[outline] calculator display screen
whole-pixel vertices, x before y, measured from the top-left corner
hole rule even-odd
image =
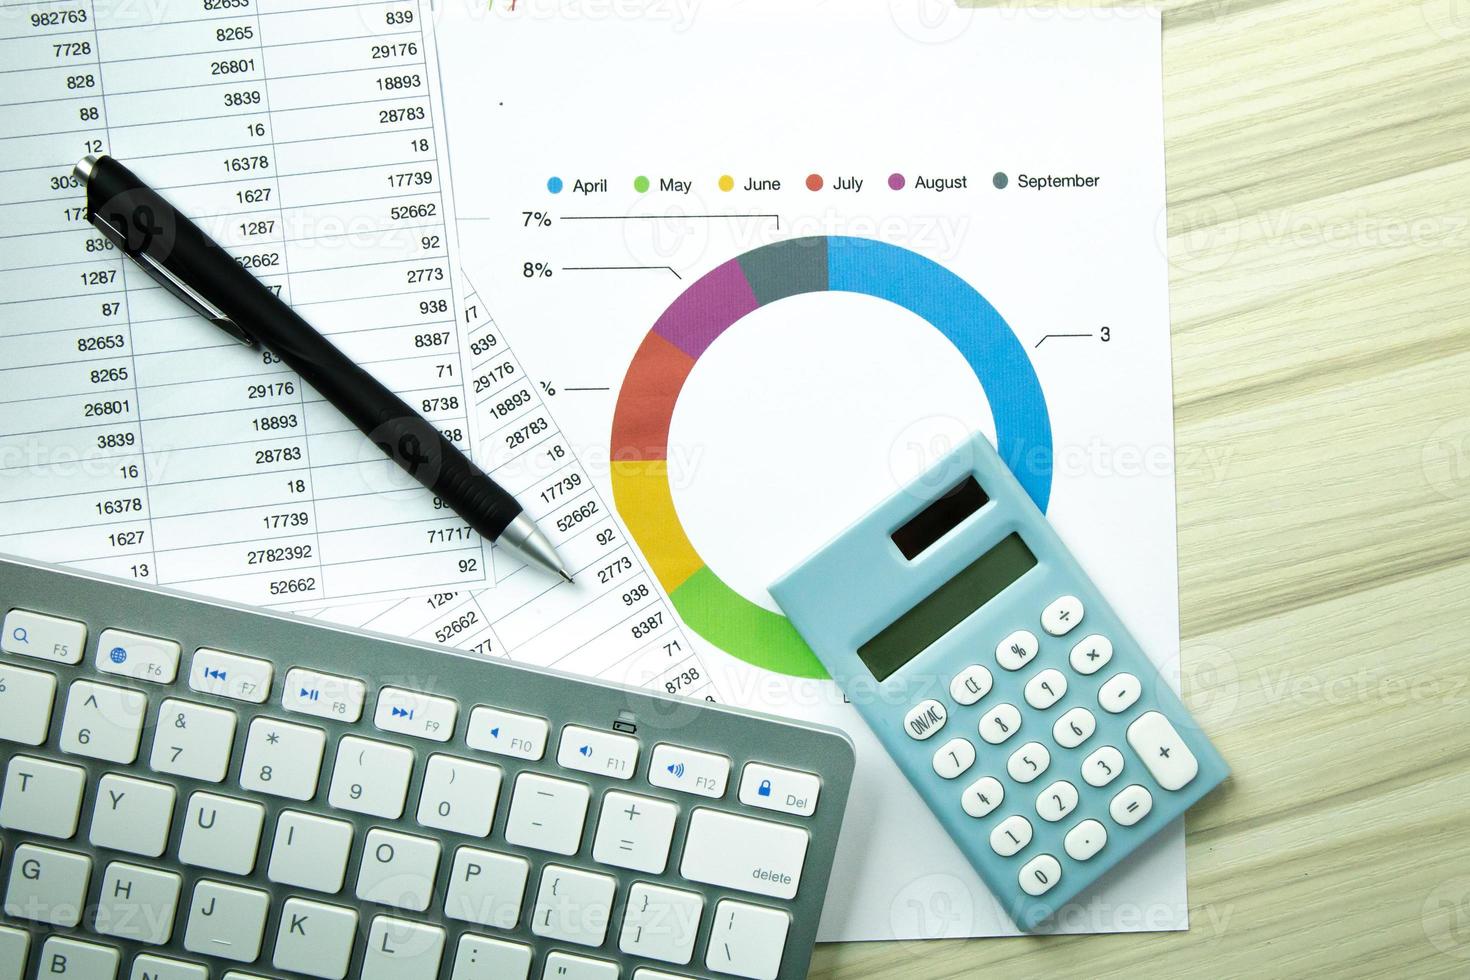
[[[991,600],[1037,564],[1037,558],[1017,533],[1012,533],[860,647],[856,652],[877,680],[882,681],[915,658],[937,640]]]

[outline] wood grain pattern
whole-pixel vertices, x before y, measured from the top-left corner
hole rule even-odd
[[[1187,818],[1191,929],[1185,933],[821,946],[811,976],[821,978],[1087,977],[1470,976],[1470,449],[1470,0],[1177,0],[1164,4],[1166,120],[1177,434],[1185,696],[1234,767],[1235,777]]]

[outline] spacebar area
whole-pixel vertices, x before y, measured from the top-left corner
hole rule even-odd
[[[780,899],[790,899],[797,895],[809,841],[809,832],[801,828],[714,810],[699,808],[691,816],[680,872],[688,880]]]

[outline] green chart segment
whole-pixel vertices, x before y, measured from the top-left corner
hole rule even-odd
[[[1029,461],[1015,475],[1044,511],[1051,488],[1051,430],[1044,397],[1026,351],[999,313],[968,283],[940,265],[910,250],[869,239],[820,235],[759,247],[719,266],[689,286],[658,319],[636,352],[619,392],[610,445],[613,493],[620,513],[684,622],[704,639],[753,665],[795,677],[824,678],[828,674],[787,620],[737,593],[703,560],[682,526],[674,506],[667,465],[669,432],[678,398],[696,362],[719,336],[755,309],[794,295],[821,292],[853,292],[887,300],[920,316],[950,340],[974,370],[991,409],[1002,459]]]

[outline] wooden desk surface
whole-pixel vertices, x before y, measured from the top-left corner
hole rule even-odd
[[[1185,933],[821,946],[811,976],[818,978],[955,978],[992,970],[1005,977],[1470,976],[1470,0],[1174,0],[1164,3],[1164,48],[1185,696],[1234,767],[1235,777],[1187,818],[1191,930]]]

